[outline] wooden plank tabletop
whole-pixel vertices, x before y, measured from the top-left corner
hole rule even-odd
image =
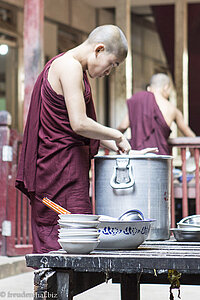
[[[115,251],[109,250],[108,251],[96,250],[88,254],[67,254],[65,251],[61,250],[44,254],[30,254],[26,255],[27,266],[37,268],[57,268],[72,269],[78,272],[105,272],[128,273],[141,273],[152,274],[156,272],[158,273],[167,273],[169,269],[175,269],[186,274],[200,274],[200,242],[177,242],[173,239],[168,241],[148,241],[144,243],[136,250],[119,250]]]

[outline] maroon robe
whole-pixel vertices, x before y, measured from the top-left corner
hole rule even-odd
[[[43,197],[47,197],[67,209],[73,213],[91,213],[91,203],[89,197],[89,177],[90,159],[98,152],[99,144],[98,140],[89,139],[76,134],[71,128],[64,98],[62,95],[58,95],[51,87],[47,78],[50,65],[53,60],[59,56],[56,56],[46,64],[45,68],[39,76],[33,90],[29,112],[25,129],[20,160],[16,182],[16,187],[24,193],[31,199],[32,217],[33,253],[43,253],[61,248],[57,241],[57,231],[58,227],[57,223],[58,215],[53,211],[44,205],[41,201]],[[85,89],[84,96],[87,116],[96,120],[96,116],[89,83],[86,72],[83,73]]]
[[[167,141],[170,134],[171,130],[167,124],[158,106],[154,95],[150,92],[143,91],[135,94],[129,99],[127,101],[129,116],[131,132],[131,138],[130,142],[132,149],[139,150],[149,147],[158,147],[159,151],[158,155],[159,154],[167,155],[170,154],[170,148]]]

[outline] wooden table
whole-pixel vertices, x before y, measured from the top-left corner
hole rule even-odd
[[[173,240],[168,241],[162,241],[146,242],[140,246],[137,250],[109,251],[93,251],[92,253],[83,255],[68,254],[62,250],[43,254],[30,254],[26,255],[26,262],[28,267],[36,268],[34,281],[35,289],[35,299],[48,299],[71,300],[74,296],[111,278],[115,282],[121,282],[121,300],[140,300],[140,283],[170,283],[168,279],[168,270],[176,270],[181,273],[180,284],[200,284],[200,242],[177,242]]]

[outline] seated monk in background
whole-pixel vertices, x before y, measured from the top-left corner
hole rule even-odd
[[[80,213],[91,214],[92,210],[89,195],[89,176],[90,160],[98,151],[100,141],[103,146],[120,153],[128,153],[131,148],[129,143],[122,133],[115,129],[104,126],[97,122],[90,86],[87,76],[87,72],[91,78],[96,78],[106,76],[126,58],[128,49],[126,39],[119,27],[112,25],[106,25],[98,27],[91,32],[86,41],[74,48],[53,58],[48,62],[39,76],[34,87],[24,134],[22,149],[16,182],[16,187],[30,198],[32,210],[32,221],[33,253],[43,253],[59,249],[58,236],[58,215],[42,203],[42,199],[46,197],[65,208],[73,213]]]
[[[170,148],[168,144],[168,139],[171,132],[170,126],[174,120],[184,136],[195,137],[195,133],[190,128],[184,121],[181,111],[168,101],[172,86],[170,79],[166,74],[159,73],[152,76],[148,90],[135,93],[128,101],[127,99],[128,113],[117,129],[124,133],[129,126],[131,129],[131,137],[130,142],[132,149],[139,150],[148,147],[158,147],[158,154],[166,155],[170,154]]]

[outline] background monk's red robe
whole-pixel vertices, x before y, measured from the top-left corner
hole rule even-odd
[[[24,193],[31,199],[32,215],[33,251],[36,253],[42,253],[61,248],[57,242],[58,230],[57,221],[58,217],[56,213],[44,205],[41,201],[45,196],[62,206],[73,213],[91,213],[91,203],[89,197],[89,176],[90,160],[98,151],[99,141],[86,138],[75,133],[71,128],[64,98],[62,95],[58,95],[52,88],[47,78],[49,69],[51,62],[59,56],[57,56],[47,63],[43,71],[39,76],[33,91],[29,112],[25,129],[20,160],[16,182],[16,187]],[[84,96],[87,116],[95,120],[96,118],[90,87],[86,73],[84,71],[83,76],[85,88]]]
[[[167,155],[170,154],[170,148],[167,141],[171,131],[164,118],[158,106],[154,95],[150,92],[143,91],[135,94],[129,99],[127,101],[129,116],[131,131],[131,138],[130,142],[132,149],[139,150],[149,147],[158,147],[159,151],[158,155],[159,154]]]

